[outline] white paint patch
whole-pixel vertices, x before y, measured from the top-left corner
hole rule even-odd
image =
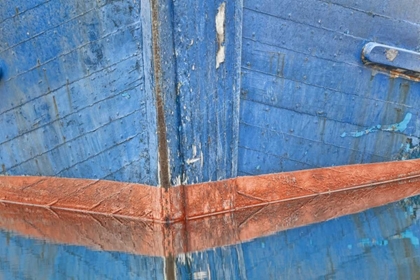
[[[182,183],[183,185],[187,185],[189,180],[189,177],[184,173],[186,172],[183,173],[184,181]]]
[[[175,184],[173,185],[177,186],[181,185],[181,177],[182,176],[178,175],[175,180]]]
[[[186,163],[190,165],[190,164],[200,161],[200,158],[191,158],[193,159],[188,159],[187,158]]]
[[[221,63],[223,63],[225,59],[225,48],[224,46],[220,46],[218,52],[217,51],[216,62],[216,69],[218,69]]]
[[[180,263],[182,265],[186,265],[187,263],[187,256],[185,254],[181,254],[177,256],[177,260],[179,264]]]
[[[201,271],[197,272],[194,272],[193,275],[193,279],[196,280],[196,279],[199,280],[197,279],[203,280],[201,279],[206,279],[208,278],[208,274],[207,271]]]
[[[156,174],[160,174],[161,170],[160,163],[158,159],[157,166],[158,164],[157,169],[158,169],[157,171],[158,173]],[[162,176],[158,175],[158,186],[162,186],[161,183],[161,179],[160,177]],[[158,156],[159,158],[159,153]]]
[[[197,155],[197,147],[194,145],[192,145],[193,158],[194,157]]]
[[[216,24],[216,28],[218,45],[218,50],[216,56],[216,69],[218,69],[221,63],[225,62],[225,46],[223,45],[225,40],[225,2],[222,2],[218,9],[218,12],[215,19]]]

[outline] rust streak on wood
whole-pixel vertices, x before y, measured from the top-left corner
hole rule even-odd
[[[160,169],[159,172],[160,185],[167,191],[170,187],[169,161],[166,128],[164,102],[162,88],[162,70],[160,58],[161,58],[160,39],[159,1],[151,1],[152,9],[152,45],[154,69],[155,88],[157,119],[157,123],[159,162]]]

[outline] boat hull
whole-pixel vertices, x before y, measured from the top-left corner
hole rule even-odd
[[[408,75],[418,70],[413,60],[418,59],[419,26],[415,0],[407,0],[402,5],[385,4],[378,0],[365,5],[337,0],[279,1],[266,0],[258,2],[237,0],[221,1],[92,1],[72,0],[67,2],[30,0],[18,2],[7,0],[0,7],[0,22],[2,42],[0,49],[0,126],[0,172],[6,175],[27,175],[109,180],[159,186],[167,189],[172,186],[187,185],[251,175],[257,175],[342,165],[379,162],[417,158],[420,154],[418,116],[420,83]]]

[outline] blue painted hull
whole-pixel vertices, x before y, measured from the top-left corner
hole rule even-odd
[[[418,157],[418,110],[420,105],[418,95],[420,84],[415,80],[395,77],[390,71],[374,68],[364,65],[361,58],[363,46],[372,41],[413,50],[419,49],[418,20],[410,9],[409,0],[398,6],[380,1],[372,1],[368,4],[359,4],[355,1],[245,1],[244,10],[241,104],[238,171],[242,175],[249,175],[346,164],[388,161]]]
[[[0,173],[11,175],[39,175],[84,178],[99,178],[167,187],[174,185],[220,180],[241,175],[254,175],[346,164],[390,161],[419,157],[419,131],[420,85],[415,79],[400,77],[394,72],[363,64],[361,56],[366,43],[375,42],[415,52],[419,50],[420,32],[417,1],[409,0],[399,3],[376,1],[360,4],[356,1],[328,0],[290,1],[245,1],[239,0],[219,1],[159,0],[155,1],[5,0],[0,3],[0,126]]]

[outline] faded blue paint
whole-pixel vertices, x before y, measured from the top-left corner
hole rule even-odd
[[[385,246],[389,245],[392,240],[409,240],[411,244],[415,247],[418,247],[420,244],[419,239],[412,230],[406,230],[402,232],[394,235],[393,235],[387,239],[366,238],[362,239],[358,244],[357,242],[357,246],[362,247],[384,246]],[[350,245],[348,246],[350,249],[354,246]]]
[[[187,184],[204,181],[225,179],[236,176],[237,168],[237,153],[239,110],[241,22],[242,5],[240,0],[224,1],[191,1],[187,0],[175,1],[162,0],[152,4],[155,42],[154,47],[156,90],[162,101],[164,126],[164,131],[160,130],[158,134],[166,134],[167,142],[160,146],[161,180],[168,180],[172,185]],[[224,3],[226,10],[225,30],[223,44],[226,57],[220,67],[216,69],[216,51],[220,46],[216,29],[216,15],[221,4]],[[166,151],[168,159],[164,159]]]
[[[0,172],[12,175],[42,175],[108,179],[157,185],[157,160],[156,113],[151,75],[152,71],[150,44],[150,22],[145,15],[151,12],[144,1],[57,1],[24,0],[14,1],[5,0],[0,2],[0,66],[4,75],[0,82],[0,123],[3,129],[0,133]]]
[[[396,132],[404,132],[406,129],[412,117],[412,113],[407,113],[403,120],[401,122],[389,125],[377,125],[358,132],[351,132],[347,134],[346,132],[342,133],[341,137],[351,136],[349,137],[360,137],[368,134],[371,133],[379,131]]]
[[[236,176],[237,164],[242,16],[242,1],[172,1],[166,0],[152,1],[87,1],[7,0],[0,3],[0,68],[4,76],[0,81],[0,123],[4,128],[0,134],[0,162],[2,173],[13,175],[20,174],[96,178],[101,178],[158,185],[166,178],[173,185],[223,179]],[[226,7],[224,30],[218,37],[216,30],[216,15],[221,4]],[[225,51],[225,60],[216,68],[216,51],[223,47]]]
[[[377,0],[362,4],[356,1],[326,0],[310,0],[216,1],[167,0],[149,1],[80,1],[7,0],[0,3],[0,68],[4,76],[0,81],[0,123],[4,129],[0,132],[0,173],[99,178],[159,185],[165,176],[166,184],[176,185],[218,180],[245,174],[258,174],[355,163],[378,162],[407,157],[407,150],[400,149],[409,137],[420,137],[418,121],[420,83],[390,76],[386,73],[367,67],[361,61],[362,48],[369,42],[394,46],[399,49],[418,51],[420,38],[416,0],[408,0],[399,5]],[[223,5],[225,9],[224,26],[217,33],[216,16]],[[225,58],[216,63],[217,56],[224,46]],[[371,124],[393,124],[397,127],[375,126]],[[400,121],[410,115],[411,122]]]
[[[164,279],[164,259],[160,257],[141,256],[117,252],[103,252],[94,250],[80,246],[74,246],[59,244],[50,244],[42,241],[21,237],[9,232],[0,231],[0,279],[7,279],[111,279]]]
[[[244,1],[242,73],[238,174],[251,175],[337,165],[388,161],[399,157],[401,143],[405,143],[407,138],[420,136],[418,121],[420,83],[400,78],[392,78],[386,71],[382,72],[365,66],[361,58],[363,46],[372,41],[405,49],[418,50],[420,38],[420,28],[411,7],[416,6],[416,1],[409,0],[399,5],[376,0],[369,3],[333,0],[285,1],[264,0],[258,2]],[[381,124],[380,128],[371,124]]]
[[[384,239],[379,239],[381,240],[366,238],[364,239],[363,239],[356,245],[359,247],[367,247],[380,246],[384,246],[388,245],[388,240]],[[354,247],[352,245],[348,245],[348,248],[351,249]]]
[[[216,1],[198,1],[182,0],[173,2],[174,49],[176,56],[175,62],[176,68],[176,91],[179,109],[179,156],[181,157],[180,178],[177,178],[178,183],[190,184],[199,182],[219,180],[237,176],[237,160],[239,109],[241,37],[242,23],[242,0]],[[216,16],[221,5],[225,5],[225,19],[223,39],[219,42],[216,30]],[[225,47],[225,59],[217,68],[216,57],[221,46]]]

